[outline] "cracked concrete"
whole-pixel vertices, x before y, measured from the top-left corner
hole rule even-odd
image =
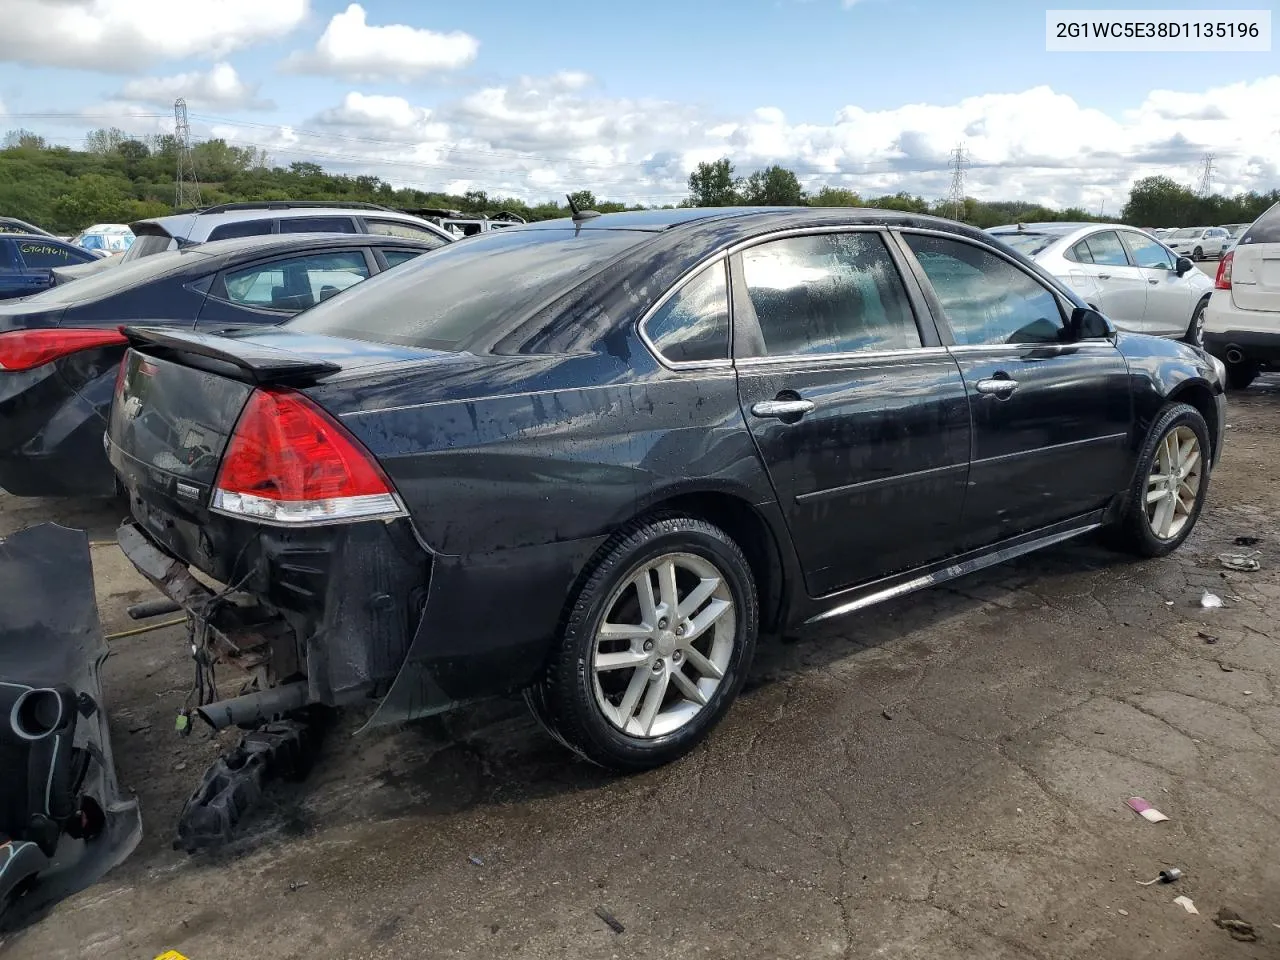
[[[762,643],[746,692],[711,740],[678,765],[632,778],[613,778],[574,759],[544,736],[516,702],[492,703],[355,742],[340,730],[308,784],[281,789],[235,851],[192,859],[168,849],[175,814],[218,742],[173,737],[172,720],[190,678],[176,630],[116,640],[105,678],[122,780],[140,792],[147,835],[137,854],[111,876],[3,946],[6,957],[137,959],[175,948],[194,960],[275,957],[692,957],[1255,958],[1280,956],[1280,703],[1280,432],[1280,382],[1265,380],[1232,401],[1226,450],[1200,528],[1174,558],[1138,563],[1087,541],[1070,544],[813,630]],[[0,500],[0,534],[49,517],[111,537],[113,507]],[[112,546],[93,549],[106,631],[131,627],[122,610],[148,592]],[[1221,571],[1215,559],[1240,535],[1261,536],[1261,572]],[[1210,919],[1225,904],[1253,922],[1260,941],[1236,943]],[[1172,819],[1152,826],[1123,806],[1128,796],[1143,795]],[[1177,886],[1138,886],[1167,865],[1184,869]],[[627,927],[615,935],[592,912],[603,904]],[[1228,599],[1219,611],[1198,606],[1204,589]],[[1192,896],[1202,916],[1188,916],[1171,899]]]

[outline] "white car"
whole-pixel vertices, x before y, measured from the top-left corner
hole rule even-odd
[[[1218,268],[1214,291],[1205,314],[1203,331],[1205,349],[1226,364],[1228,389],[1245,389],[1263,370],[1280,370],[1280,202],[1261,215],[1244,233],[1223,258]]]
[[[134,242],[135,236],[129,226],[124,224],[95,224],[85,229],[69,241],[75,245],[104,257],[118,256],[126,252]]]
[[[1186,257],[1177,255],[1156,238],[1136,228],[1120,224],[1050,222],[993,227],[988,232],[1035,262],[1068,286],[1089,304],[1104,313],[1119,329],[1185,340],[1198,345],[1205,306],[1213,290],[1213,282]]]
[[[1179,229],[1161,239],[1177,254],[1190,257],[1194,261],[1221,257],[1230,240],[1229,231],[1221,227],[1189,227]]]

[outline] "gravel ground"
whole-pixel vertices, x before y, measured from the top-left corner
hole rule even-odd
[[[115,641],[104,679],[121,779],[141,798],[146,836],[132,860],[0,949],[12,958],[138,960],[174,948],[192,959],[345,957],[975,957],[1255,958],[1280,956],[1280,655],[1280,380],[1265,380],[1232,399],[1225,456],[1198,531],[1174,558],[1134,563],[1086,541],[1066,545],[813,631],[762,644],[747,690],[710,742],[676,765],[643,775],[616,779],[571,758],[540,732],[516,702],[496,702],[356,741],[339,729],[307,784],[279,790],[236,851],[190,858],[169,847],[178,808],[219,745],[201,736],[178,740],[171,723],[191,680],[178,628]],[[0,499],[0,535],[49,518],[110,539],[119,506]],[[152,594],[110,543],[93,548],[105,631],[129,628],[124,606]],[[1261,573],[1225,573],[1214,559],[1240,535],[1260,536]],[[1226,905],[1253,923],[1257,942],[1237,942],[1212,919]],[[1172,819],[1153,826],[1123,806],[1129,796],[1143,795]],[[1185,871],[1176,886],[1138,886],[1168,865]],[[1205,588],[1228,598],[1224,610],[1198,606]],[[594,913],[604,906],[626,929],[616,934]],[[1189,895],[1201,912],[1190,916],[1172,899]]]

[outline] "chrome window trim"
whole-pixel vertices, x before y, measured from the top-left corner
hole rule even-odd
[[[944,346],[923,346],[916,348],[856,352],[793,354],[775,356],[739,358],[735,362],[738,367],[755,367],[791,363],[835,363],[888,361],[902,359],[939,359],[948,357],[948,348]]]
[[[648,350],[661,365],[672,370],[698,370],[732,367],[733,335],[733,315],[728,256],[723,253],[709,257],[681,276],[642,316],[637,325],[638,335]],[[705,270],[714,266],[717,259],[721,262],[728,319],[726,358],[700,361],[677,361],[668,359],[649,336],[647,326],[648,321]]]

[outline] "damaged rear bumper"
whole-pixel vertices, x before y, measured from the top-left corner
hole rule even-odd
[[[17,927],[52,904],[92,884],[130,855],[142,836],[137,800],[124,796],[117,782],[99,676],[107,651],[99,623],[86,533],[45,523],[0,540],[0,782],[0,929]]]

